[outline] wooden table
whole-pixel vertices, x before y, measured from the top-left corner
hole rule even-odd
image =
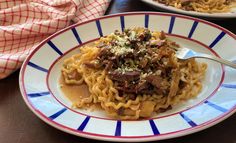
[[[19,88],[18,80],[19,76],[19,71],[16,72],[4,80],[0,80],[0,143],[71,143],[94,142],[102,142],[87,139],[71,135],[58,130],[48,125],[35,116],[29,109],[24,102],[21,96]],[[182,137],[161,141],[159,143],[175,143],[179,142],[184,143],[201,143],[205,142],[220,143],[236,143],[236,113],[229,118],[222,122],[212,127],[200,132]],[[135,0],[114,0],[111,4],[108,10],[107,9],[107,14],[123,12],[134,11],[158,11],[151,7],[139,1]],[[227,20],[215,21],[211,21],[224,27],[236,34],[236,19],[225,19]]]

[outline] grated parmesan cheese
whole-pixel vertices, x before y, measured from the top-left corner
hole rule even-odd
[[[135,51],[134,50],[130,48],[123,46],[125,47],[114,46],[113,48],[112,46],[111,52],[115,54],[116,55],[122,55],[128,53]]]
[[[134,51],[131,47],[126,45],[127,41],[126,37],[127,38],[128,38],[127,36],[125,37],[116,36],[116,40],[117,40],[116,42],[117,46],[113,46],[111,50],[111,52],[115,54],[116,55],[122,55],[128,53],[130,53]]]

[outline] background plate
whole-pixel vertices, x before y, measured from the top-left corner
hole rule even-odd
[[[199,17],[211,19],[215,19],[232,18],[236,18],[236,8],[234,8],[233,7],[232,12],[224,13],[213,13],[211,14],[207,13],[203,13],[192,11],[187,11],[180,9],[170,6],[167,6],[163,4],[157,3],[159,2],[155,2],[152,0],[140,0],[152,6],[157,9],[160,9],[169,11],[183,14]]]

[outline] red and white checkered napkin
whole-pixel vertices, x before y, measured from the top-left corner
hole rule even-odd
[[[28,54],[44,39],[57,31],[66,27],[73,23],[77,22],[81,22],[98,17],[103,15],[109,4],[110,0],[12,0],[0,0],[0,79],[5,78],[20,67]]]

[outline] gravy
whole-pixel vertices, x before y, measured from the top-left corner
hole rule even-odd
[[[82,99],[83,98],[84,98],[88,97],[90,93],[89,92],[88,86],[86,84],[76,85],[67,85],[64,80],[62,76],[61,75],[60,80],[61,89],[65,96],[73,103],[74,103]]]
[[[89,97],[90,93],[87,85],[84,83],[80,85],[70,85],[66,84],[61,74],[60,81],[61,89],[65,96],[73,103],[80,102],[78,101],[84,98]],[[102,109],[100,104],[98,103],[90,103],[92,104],[88,104],[84,109],[90,109],[90,111],[96,110],[100,110]]]

